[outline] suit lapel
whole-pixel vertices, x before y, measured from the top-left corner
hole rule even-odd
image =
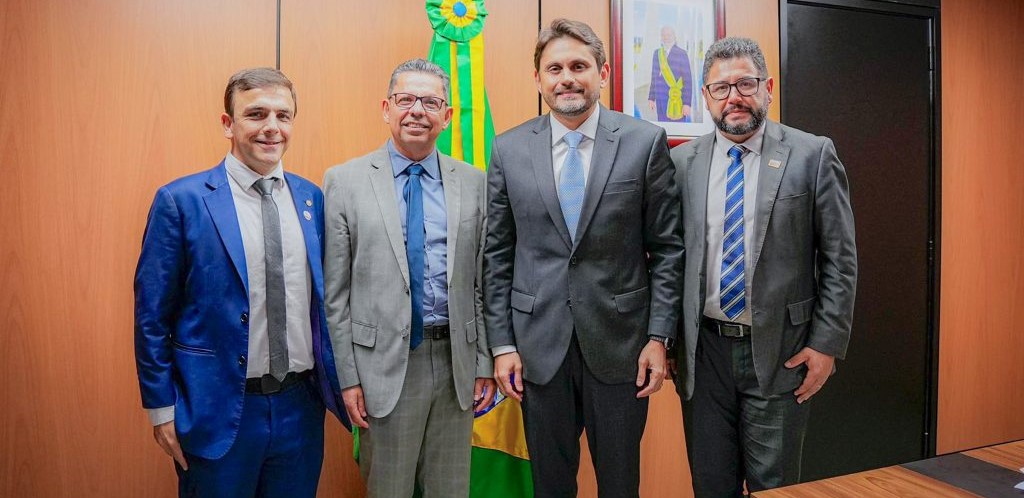
[[[756,268],[765,238],[770,218],[777,195],[787,164],[790,147],[783,142],[782,129],[774,122],[768,120],[764,135],[761,159],[758,172],[758,180],[755,211],[755,236],[752,254],[752,264],[749,271],[752,276]]]
[[[247,292],[249,287],[244,249],[236,211],[224,163],[223,161],[211,171],[206,184],[212,191],[204,197],[204,201],[223,244]]]
[[[370,182],[376,198],[390,243],[406,284],[409,285],[409,273],[405,245],[394,182],[394,177],[390,160],[386,148],[380,148],[370,158],[371,163],[369,170]]]
[[[616,156],[619,138],[617,134],[619,127],[616,116],[602,106],[600,110],[599,120],[586,188],[586,192],[581,210],[576,240],[576,246],[585,233],[595,213],[611,171]]]
[[[299,179],[290,173],[285,172],[285,175],[302,231],[306,249],[307,259],[314,285],[314,289],[323,289],[322,265],[318,263],[322,261],[321,250],[321,243],[316,229],[317,216],[312,213],[313,192],[306,188]]]
[[[693,220],[688,226],[699,227],[699,252],[687,256],[700,262],[701,288],[702,303],[704,294],[706,273],[707,209],[707,196],[709,185],[709,179],[715,140],[715,134],[713,133],[701,139],[691,165],[690,176],[686,179],[687,197],[692,201],[685,207],[688,212],[683,214]]]
[[[461,217],[461,180],[455,169],[453,161],[445,155],[438,153],[439,170],[440,170],[447,214],[447,261],[446,270],[448,282],[452,282],[455,259],[457,239]]]
[[[549,114],[540,117],[534,130],[529,145],[534,172],[541,198],[556,228],[567,248],[571,249],[572,245],[570,236],[565,224],[557,194],[557,189],[553,173],[550,116]]]

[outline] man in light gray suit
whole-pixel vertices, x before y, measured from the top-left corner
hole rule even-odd
[[[857,272],[854,226],[846,175],[831,141],[765,119],[774,88],[760,48],[750,39],[728,38],[715,42],[708,50],[703,68],[705,101],[718,130],[672,150],[682,201],[686,258],[681,327],[684,345],[677,350],[677,389],[683,399],[684,428],[696,497],[741,497],[744,481],[751,492],[798,482],[802,447],[809,407],[805,402],[815,395],[833,372],[835,358],[844,358],[850,334]]]
[[[585,427],[601,496],[638,496],[639,479],[639,446],[646,420],[648,396],[660,389],[666,371],[666,349],[675,337],[682,265],[679,204],[664,129],[604,108],[597,103],[609,73],[602,42],[586,24],[559,18],[540,33],[535,52],[536,84],[552,113],[531,120],[495,138],[488,174],[488,233],[485,248],[485,290],[487,329],[495,357],[495,377],[504,394],[521,401],[536,497],[575,496],[581,433]]]
[[[437,136],[448,125],[453,111],[446,103],[450,80],[441,68],[420,58],[400,64],[394,71],[382,106],[384,120],[391,128],[392,139],[376,151],[330,169],[325,175],[325,253],[326,309],[346,411],[360,431],[359,463],[370,497],[410,497],[417,487],[424,497],[467,496],[474,406],[487,407],[495,391],[491,361],[483,326],[480,275],[485,217],[485,175],[473,167],[436,151]]]

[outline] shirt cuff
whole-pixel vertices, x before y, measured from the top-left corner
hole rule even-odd
[[[152,426],[160,425],[174,420],[174,405],[170,406],[160,408],[147,409],[148,415]]]
[[[509,353],[517,352],[516,346],[512,345],[505,345],[503,346],[498,346],[491,348],[492,353],[492,357],[497,357],[497,356]]]

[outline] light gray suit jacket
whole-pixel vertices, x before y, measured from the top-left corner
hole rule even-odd
[[[341,388],[361,385],[368,415],[377,418],[384,417],[393,410],[401,393],[408,363],[411,308],[408,265],[391,162],[385,146],[367,155],[329,169],[325,176],[325,305]],[[454,385],[462,410],[472,406],[475,378],[493,376],[493,369],[483,324],[480,273],[485,221],[485,174],[470,165],[439,153],[439,162],[447,212],[447,263],[448,301]]]
[[[854,223],[846,174],[831,140],[770,121],[766,122],[757,188],[752,256],[745,269],[751,275],[748,306],[752,313],[752,350],[756,376],[765,396],[794,390],[802,381],[806,368],[786,369],[783,363],[805,346],[840,359],[845,357],[851,329],[857,271]],[[707,191],[715,133],[710,133],[674,149],[671,154],[682,199],[684,239],[687,253],[682,314],[686,318],[680,321],[684,344],[676,350],[683,382],[677,381],[677,389],[688,399],[692,396],[695,350],[705,301]]]
[[[488,231],[485,249],[485,291],[487,327],[491,346],[515,345],[523,362],[523,377],[536,384],[545,384],[552,378],[567,353],[574,328],[588,369],[603,383],[624,383],[636,380],[638,357],[650,334],[675,338],[683,260],[678,193],[674,180],[664,129],[601,107],[587,185],[575,242],[571,240],[560,208],[552,166],[550,116],[539,116],[495,138],[488,173]]]

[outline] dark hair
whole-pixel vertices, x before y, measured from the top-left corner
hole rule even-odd
[[[598,68],[602,67],[607,62],[603,43],[587,23],[560,18],[552,21],[549,27],[544,29],[539,33],[534,54],[534,60],[535,70],[539,70],[539,65],[542,52],[550,42],[558,38],[569,37],[576,39],[587,46],[596,60]]]
[[[750,38],[728,37],[716,41],[710,46],[705,56],[703,68],[703,79],[706,81],[712,65],[719,60],[726,60],[745,56],[751,60],[758,72],[760,77],[767,78],[768,72],[764,56],[758,44]]]
[[[450,77],[441,67],[436,64],[423,59],[418,58],[405,61],[397,66],[392,73],[389,83],[387,94],[389,98],[395,86],[399,75],[408,72],[414,72],[432,75],[440,79],[442,82],[444,94],[443,98],[450,99]]]
[[[225,89],[224,102],[225,111],[228,115],[233,117],[234,94],[258,88],[262,89],[276,87],[284,87],[290,91],[297,113],[297,98],[292,82],[279,70],[264,67],[244,69],[231,76]]]

